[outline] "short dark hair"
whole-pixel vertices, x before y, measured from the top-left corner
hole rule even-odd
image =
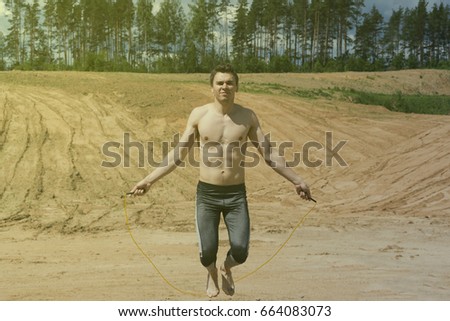
[[[210,78],[210,84],[212,88],[213,84],[213,83],[215,75],[220,72],[221,73],[228,73],[232,74],[234,78],[236,83],[236,87],[238,87],[239,83],[239,77],[237,73],[235,71],[233,67],[229,64],[221,64],[217,66],[211,71]]]

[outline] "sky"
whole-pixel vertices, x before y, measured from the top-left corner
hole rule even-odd
[[[369,11],[374,4],[385,18],[392,16],[391,15],[393,10],[397,10],[401,6],[404,8],[411,8],[416,6],[419,0],[365,0],[365,11]],[[4,4],[5,0],[0,0],[0,32],[7,33],[8,23],[8,19],[7,15],[9,14],[6,9]],[[442,2],[444,5],[449,4],[450,6],[450,0],[427,0],[428,4],[428,10],[432,10],[431,9],[434,3],[438,4]],[[163,1],[161,0],[155,0],[155,9],[159,8],[159,4]],[[192,3],[192,0],[181,0],[182,4]],[[41,0],[40,2],[42,3],[45,1]]]
[[[404,8],[412,8],[417,6],[419,0],[365,0],[365,11],[368,11],[375,5],[382,15],[386,18],[391,16],[393,10],[397,10],[400,6]],[[427,9],[431,10],[434,4],[438,4],[443,3],[444,5],[449,4],[450,6],[450,0],[427,0],[428,4]]]

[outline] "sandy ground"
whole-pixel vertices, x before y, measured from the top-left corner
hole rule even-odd
[[[149,195],[128,201],[129,225],[138,244],[174,286],[193,295],[177,292],[164,281],[131,240],[125,221],[122,194],[152,169],[147,163],[148,155],[159,161],[163,153],[162,142],[173,140],[173,135],[182,131],[191,108],[211,101],[206,75],[153,75],[131,74],[10,72],[0,74],[0,271],[0,300],[204,300],[205,272],[199,262],[194,221],[194,201],[197,169],[191,166],[180,168],[157,184]],[[278,142],[293,141],[293,148],[287,150],[286,159],[293,160],[292,152],[302,151],[302,145],[311,140],[324,147],[311,150],[310,160],[323,160],[320,166],[310,168],[303,162],[295,168],[309,184],[318,203],[301,226],[275,258],[251,276],[237,282],[235,300],[450,300],[450,282],[448,246],[450,242],[450,117],[394,113],[379,106],[357,105],[341,97],[315,99],[295,97],[280,93],[243,93],[238,93],[238,102],[255,110],[265,131]],[[250,256],[246,264],[235,269],[237,279],[251,272],[271,257],[313,205],[298,199],[290,185],[265,165],[247,169],[247,185],[252,227]],[[378,73],[243,75],[241,81],[248,86],[275,84],[306,90],[343,87],[383,92],[395,92],[450,95],[450,72],[422,70]],[[338,152],[348,166],[340,166],[336,160],[326,165],[326,132],[332,132],[331,150],[341,141],[347,141]],[[139,167],[138,148],[124,149],[124,132],[135,142],[153,142],[153,153],[144,145],[144,167]],[[108,141],[121,145],[115,150],[123,162],[117,167],[103,167],[102,162],[113,162],[101,149]],[[220,261],[227,249],[226,229],[221,224]],[[230,300],[223,293],[216,300]],[[129,155],[129,166],[124,162]]]

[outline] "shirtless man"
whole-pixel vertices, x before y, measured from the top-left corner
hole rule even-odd
[[[200,143],[200,178],[197,186],[196,207],[196,223],[199,240],[200,258],[202,264],[208,271],[206,292],[210,298],[219,295],[219,273],[216,267],[218,244],[218,228],[222,213],[228,230],[230,244],[230,249],[224,262],[219,268],[222,279],[222,290],[228,295],[234,295],[234,285],[231,268],[245,262],[248,254],[250,227],[245,186],[245,168],[242,166],[245,156],[241,148],[249,139],[258,150],[268,165],[294,185],[297,195],[306,200],[312,200],[309,188],[302,178],[286,165],[286,161],[275,149],[270,147],[270,143],[264,135],[255,113],[251,110],[234,103],[235,97],[238,87],[239,78],[230,65],[222,65],[215,68],[210,74],[210,84],[214,99],[212,103],[196,108],[192,111],[187,122],[187,126],[177,146],[169,152],[162,166],[155,169],[152,173],[136,184],[130,192],[134,195],[144,195],[156,181],[173,171],[184,159],[198,136]]]

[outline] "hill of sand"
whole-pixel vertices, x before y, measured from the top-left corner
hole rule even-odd
[[[127,232],[121,195],[152,170],[152,163],[162,160],[166,142],[172,142],[183,129],[192,108],[211,101],[207,74],[167,75],[55,72],[2,72],[0,76],[0,266],[2,276],[0,300],[188,300],[207,299],[179,293],[167,285],[135,246]],[[307,181],[318,204],[276,258],[257,272],[236,284],[237,290],[233,300],[450,300],[450,258],[447,254],[450,241],[450,117],[396,113],[379,106],[358,105],[344,98],[303,98],[281,93],[254,93],[247,91],[238,93],[237,102],[255,110],[265,131],[277,142],[293,142],[285,157],[292,162],[308,141],[313,143],[308,155],[302,154],[295,170]],[[199,262],[194,221],[194,201],[198,170],[189,163],[157,183],[148,195],[128,200],[127,210],[131,229],[140,246],[174,285],[184,290],[203,294],[206,274]],[[247,169],[247,184],[252,230],[250,256],[246,264],[235,269],[236,279],[252,271],[271,256],[313,204],[298,199],[291,185],[264,164]],[[377,73],[241,75],[242,85],[263,87],[272,84],[306,90],[340,87],[377,92],[434,95],[450,95],[450,72],[421,70]],[[227,249],[226,231],[222,222],[219,260],[223,259]],[[223,293],[218,300],[229,299]],[[308,166],[308,160],[318,166]]]

